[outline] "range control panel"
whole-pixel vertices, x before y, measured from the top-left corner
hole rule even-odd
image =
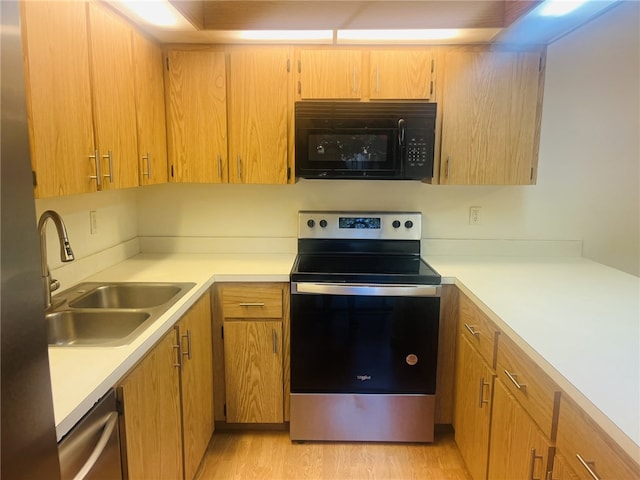
[[[299,211],[299,219],[298,238],[335,239],[369,239],[392,240],[421,240],[422,216],[420,212],[364,212],[342,211]]]

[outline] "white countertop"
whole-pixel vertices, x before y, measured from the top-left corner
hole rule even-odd
[[[482,303],[485,311],[505,332],[515,336],[528,353],[544,364],[555,381],[578,401],[597,420],[613,423],[616,431],[606,430],[630,452],[640,447],[640,278],[579,257],[543,258],[426,256],[426,260],[442,275],[445,283],[455,283],[466,293]],[[56,427],[59,439],[158,341],[214,281],[288,281],[295,254],[140,254],[81,281],[157,281],[196,282],[195,287],[131,344],[123,347],[69,348],[49,347]]]
[[[549,258],[477,257],[426,256],[426,260],[444,277],[455,278],[455,283],[485,305],[485,312],[502,328],[539,361],[544,364],[554,380],[597,420],[610,420],[621,432],[607,430],[615,439],[638,457],[640,442],[640,278],[580,257]]]

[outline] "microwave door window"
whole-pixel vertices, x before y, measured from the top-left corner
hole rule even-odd
[[[370,134],[319,133],[308,135],[308,158],[311,165],[323,166],[351,171],[367,171],[386,170],[393,167],[393,159],[392,145],[390,141],[390,135],[386,133]]]

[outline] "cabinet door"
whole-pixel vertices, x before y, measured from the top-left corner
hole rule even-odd
[[[180,408],[179,371],[177,365],[177,354],[175,333],[172,329],[121,383],[118,390],[124,409],[123,419],[126,455],[126,465],[129,480],[166,479],[181,479],[183,474],[181,417]]]
[[[496,52],[455,51],[446,53],[443,107],[440,182],[446,184],[534,184],[534,170],[537,164],[540,105],[540,54],[528,52]]]
[[[288,75],[289,49],[280,47],[270,47],[260,48],[235,48],[230,55],[229,141],[230,149],[229,183],[260,184],[286,184],[288,179],[288,140],[289,98]]]
[[[86,8],[85,2],[21,2],[21,7],[28,116],[32,167],[36,175],[35,197],[42,198],[92,192],[97,190],[96,180],[90,178],[96,175],[96,164],[90,157],[94,152],[94,138],[92,116]]]
[[[168,52],[167,95],[168,151],[172,180],[176,182],[203,183],[224,183],[228,182],[227,165],[227,102],[225,58],[224,53],[210,50],[173,51]]]
[[[485,479],[487,474],[488,453],[492,403],[492,392],[495,375],[493,371],[471,345],[467,339],[461,336],[458,347],[456,373],[455,416],[454,422],[455,432],[455,439],[471,476],[476,480]]]
[[[371,50],[370,55],[370,99],[417,99],[426,100],[431,98],[433,94],[433,87],[432,75],[434,66],[430,49],[420,50]]]
[[[206,450],[214,430],[213,409],[213,378],[211,301],[210,294],[206,293],[184,316],[178,324],[178,331],[180,336],[182,357],[182,398],[184,445],[185,479],[193,479],[202,458]]]
[[[224,323],[225,380],[227,423],[283,423],[283,394],[282,323],[277,321],[229,321]]]
[[[543,433],[520,405],[509,392],[500,380],[496,380],[494,384],[494,398],[491,431],[488,478],[498,480],[503,479],[508,480],[524,478],[533,479],[543,479],[548,478],[548,457],[550,445]]]
[[[134,187],[138,184],[137,136],[131,35],[132,31],[128,24],[107,8],[95,2],[89,2],[90,63],[93,91],[94,121],[96,145],[101,158],[102,182],[102,189]]]
[[[299,82],[299,94],[301,99],[359,99],[362,95],[362,52],[358,50],[334,49],[330,50],[324,49],[300,50],[300,58],[298,68],[300,77]]]
[[[167,170],[166,131],[162,53],[158,46],[140,34],[134,31],[132,36],[137,128],[139,185],[166,183],[168,179]]]

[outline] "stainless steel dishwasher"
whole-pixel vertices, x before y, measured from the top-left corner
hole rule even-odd
[[[62,480],[114,480],[123,479],[120,449],[118,421],[115,392],[110,390],[78,423],[59,443],[58,447]]]

